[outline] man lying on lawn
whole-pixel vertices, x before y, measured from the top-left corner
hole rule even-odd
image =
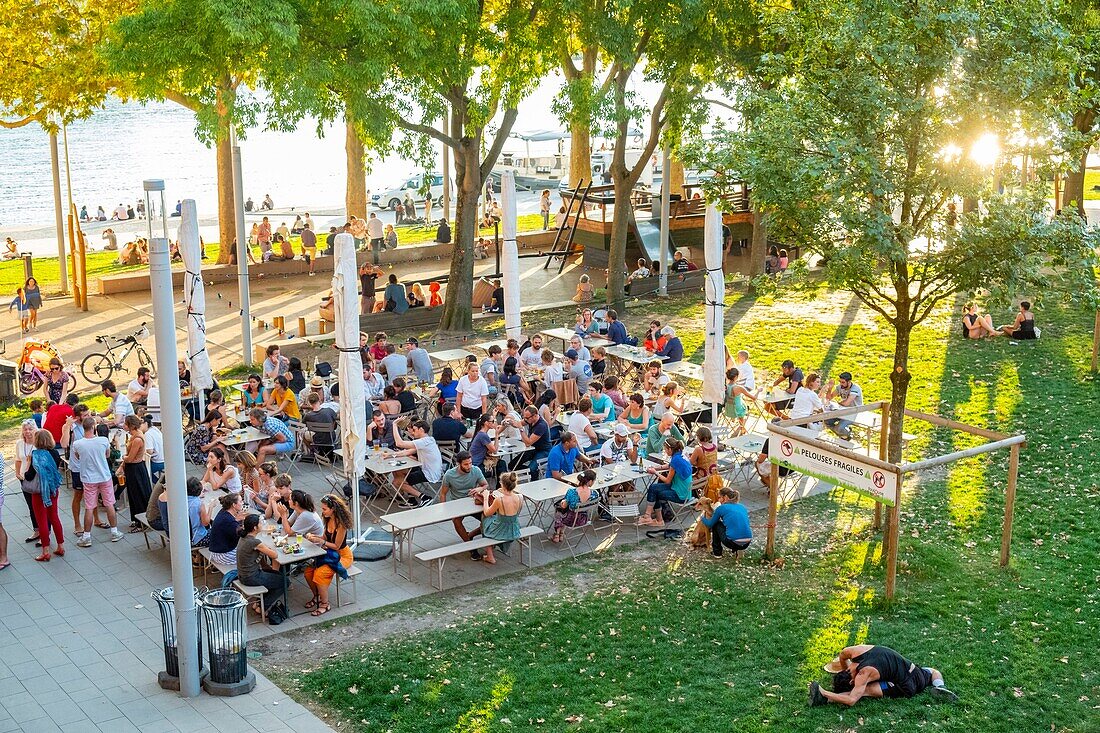
[[[955,702],[959,697],[944,686],[942,674],[936,669],[918,666],[889,647],[865,644],[846,647],[826,668],[835,673],[832,692],[822,689],[817,682],[811,682],[809,688],[809,702],[811,706],[823,705],[829,702],[851,706],[863,698],[901,697],[910,698],[926,689],[938,701]]]

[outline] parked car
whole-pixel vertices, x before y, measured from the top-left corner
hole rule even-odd
[[[396,210],[397,205],[403,201],[407,192],[411,190],[418,206],[422,204],[424,197],[419,192],[423,185],[423,176],[417,175],[408,178],[391,188],[381,190],[371,195],[371,203],[375,206],[382,209]],[[439,173],[433,173],[431,177],[431,195],[434,204],[441,205],[443,189],[443,176]]]

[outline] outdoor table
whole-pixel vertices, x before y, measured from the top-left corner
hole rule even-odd
[[[679,362],[665,363],[663,366],[663,371],[671,376],[678,376],[688,380],[703,382],[704,378],[703,368],[701,365],[685,361],[677,361]]]
[[[541,526],[541,521],[547,507],[563,498],[571,485],[559,479],[545,478],[524,484],[520,487],[522,491],[521,495],[531,511],[528,526]]]
[[[601,491],[626,483],[632,483],[639,479],[648,477],[644,470],[633,464],[624,464],[620,463],[601,466],[592,469],[596,474],[596,480],[593,486],[594,490]],[[576,486],[581,471],[562,476],[561,480]]]
[[[494,455],[497,456],[498,460],[503,462],[507,470],[514,470],[514,462],[530,449],[521,441],[521,440],[517,439],[500,439],[497,444],[498,450]],[[498,468],[497,475],[502,472]]]
[[[476,503],[470,496],[431,504],[427,506],[391,513],[381,516],[379,521],[390,528],[393,539],[393,562],[394,572],[398,573],[399,556],[403,554],[407,555],[408,572],[407,579],[412,580],[414,556],[412,550],[413,536],[417,528],[438,524],[481,513],[484,507]]]
[[[628,376],[632,377],[635,385],[642,385],[642,372],[647,364],[654,360],[659,358],[647,351],[642,347],[623,345],[614,345],[606,348],[607,355],[614,358],[614,362],[618,367],[619,376],[625,379]]]
[[[735,480],[747,480],[750,476],[748,467],[754,464],[755,460],[763,450],[768,439],[766,435],[755,433],[746,433],[724,443],[729,450],[737,456],[731,476],[731,483]]]
[[[225,445],[229,446],[240,445],[263,440],[271,438],[271,436],[255,427],[249,425],[233,430],[222,438],[221,442]]]
[[[451,365],[453,369],[457,363],[460,367],[465,364],[468,357],[473,356],[477,357],[473,352],[460,348],[452,349],[433,352],[429,352],[429,356],[433,361],[438,363],[443,366]],[[455,371],[465,373],[464,368],[460,368]]]
[[[573,337],[578,335],[573,328],[558,327],[542,330],[539,333],[549,338],[561,340],[563,344],[563,351],[569,349],[569,343]],[[613,343],[604,336],[595,334],[586,334],[582,339],[582,343],[590,348],[594,346],[608,346]]]
[[[392,508],[394,502],[400,495],[401,486],[394,482],[393,475],[397,472],[421,466],[422,464],[412,456],[403,456],[399,458],[385,457],[389,452],[368,450],[363,466],[364,470],[378,476],[381,481],[392,490],[393,494],[387,511]]]
[[[303,538],[301,545],[302,552],[292,554],[288,554],[280,547],[275,544],[275,538],[273,530],[268,529],[264,523],[264,529],[258,534],[258,538],[263,545],[276,551],[277,555],[276,561],[280,564],[279,571],[283,579],[283,601],[289,616],[301,615],[302,611],[298,614],[291,612],[289,601],[290,568],[294,565],[311,560],[325,555],[326,551],[318,545]]]
[[[474,348],[478,349],[488,354],[490,348],[495,345],[500,347],[502,354],[506,349],[508,338],[500,339],[479,343],[474,345]]]

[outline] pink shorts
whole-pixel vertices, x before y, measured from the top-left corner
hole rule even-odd
[[[113,506],[115,502],[114,489],[112,480],[103,482],[83,482],[83,498],[85,507],[90,510],[96,509],[100,496],[104,506]]]

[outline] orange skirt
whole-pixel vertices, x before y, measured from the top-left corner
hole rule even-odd
[[[306,568],[304,572],[307,581],[315,585],[326,587],[330,585],[335,575],[335,570],[327,565],[315,568],[311,566]],[[353,558],[352,551],[350,547],[345,546],[340,552],[340,562],[343,567],[348,568],[353,564]]]

